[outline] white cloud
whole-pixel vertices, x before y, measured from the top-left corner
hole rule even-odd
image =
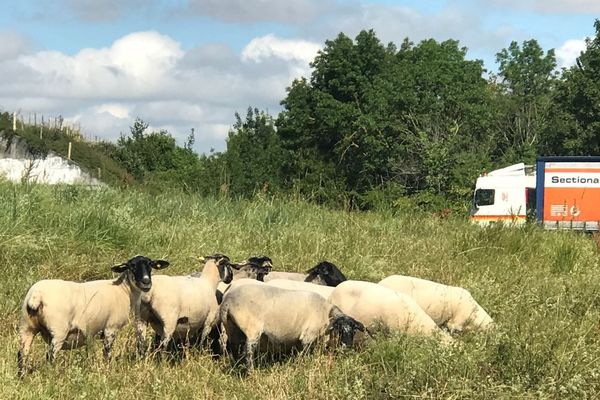
[[[271,34],[265,36],[253,39],[242,51],[242,59],[246,61],[250,60],[256,62],[260,62],[273,57],[288,61],[300,61],[307,64],[313,60],[321,47],[319,44],[303,40],[297,40],[281,39]]]
[[[474,49],[490,51],[496,51],[507,43],[507,38],[514,32],[511,28],[504,26],[490,28],[484,26],[480,8],[464,8],[453,2],[439,11],[424,12],[408,6],[392,4],[366,3],[362,2],[358,4],[339,4],[335,14],[330,15],[323,24],[315,26],[309,26],[305,28],[305,36],[334,38],[340,31],[353,39],[361,30],[373,29],[380,40],[385,44],[392,41],[398,45],[407,37],[414,42],[430,38],[442,41],[449,39],[459,40],[461,45]]]
[[[571,39],[573,40],[568,40],[559,47],[555,52],[557,60],[557,65],[560,69],[564,67],[567,68],[573,66],[580,55],[586,48],[585,39]]]
[[[127,12],[134,12],[138,13],[146,7],[152,7],[154,2],[149,0],[62,0],[63,7],[71,11],[79,18],[86,21],[95,22],[110,21],[115,20],[121,17]]]
[[[240,0],[188,0],[183,11],[187,14],[193,14],[212,17],[229,22],[280,22],[292,24],[301,24],[313,20],[336,6],[333,0]]]
[[[206,151],[212,147],[221,150],[226,146],[224,140],[237,112],[244,114],[248,106],[255,106],[275,114],[280,110],[279,101],[285,97],[285,89],[297,76],[309,73],[308,63],[319,47],[301,40],[286,40],[269,35],[250,42],[242,52],[237,53],[224,44],[210,44],[184,51],[179,43],[167,36],[154,32],[137,32],[122,37],[108,47],[83,49],[73,55],[55,51],[42,51],[19,55],[11,59],[0,60],[0,104],[4,109],[43,114],[48,118],[62,115],[68,121],[78,122],[88,137],[97,137],[115,140],[121,132],[127,133],[135,118],[139,117],[156,128],[168,129],[181,144],[194,127],[196,135],[196,149]]]
[[[592,15],[600,12],[600,3],[596,0],[493,0],[498,6],[532,10],[538,12],[552,14],[560,14],[564,13],[573,14],[588,14]]]
[[[101,113],[107,113],[116,118],[123,119],[131,119],[130,110],[126,105],[115,103],[105,103],[107,104],[102,104],[96,107],[95,108],[95,112],[100,114]]]
[[[5,60],[12,59],[20,55],[25,53],[31,49],[31,43],[29,39],[23,35],[13,31],[9,30],[0,30],[0,60]]]
[[[136,96],[145,96],[161,90],[165,82],[169,80],[168,73],[183,54],[179,44],[170,38],[155,32],[140,32],[127,35],[114,42],[110,48],[95,49],[91,48],[81,50],[73,57],[57,51],[44,51],[19,57],[17,61],[45,85],[37,88],[42,92],[49,91],[56,96],[94,98],[105,96],[127,97]]]

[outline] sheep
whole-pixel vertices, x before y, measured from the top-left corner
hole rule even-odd
[[[152,286],[151,269],[165,269],[170,262],[162,260],[152,260],[143,256],[136,256],[125,263],[112,267],[112,271],[121,274],[116,280],[99,280],[81,283],[61,280],[41,280],[32,285],[27,293],[23,302],[20,321],[20,342],[17,356],[19,376],[24,376],[24,367],[34,338],[39,332],[49,345],[47,360],[53,362],[60,350],[80,347],[90,338],[102,333],[104,344],[104,357],[110,358],[111,347],[117,333],[128,321],[130,310],[134,311],[136,320],[138,319],[141,293],[150,291]]]
[[[330,286],[325,286],[317,284],[306,282],[301,282],[293,280],[283,279],[273,279],[266,282],[266,284],[272,286],[290,290],[301,290],[313,292],[318,294],[327,299],[331,294],[335,288]]]
[[[272,267],[252,262],[247,261],[243,263],[231,264],[233,274],[232,281],[248,278],[263,282],[265,276],[270,273]],[[223,295],[227,290],[231,283],[226,283],[222,281],[218,283],[216,294],[218,303],[221,303]]]
[[[494,326],[494,322],[487,312],[475,301],[468,290],[458,287],[446,285],[431,281],[413,277],[400,275],[392,275],[381,280],[378,284],[412,297],[419,305],[435,322],[439,327],[445,327],[451,332],[457,332],[473,330],[487,331]]]
[[[264,281],[267,282],[274,279],[284,279],[296,281],[301,281],[328,286],[336,286],[340,283],[346,280],[346,278],[336,265],[327,261],[322,261],[309,270],[307,270],[305,274],[293,272],[276,271],[272,271],[264,277]],[[261,265],[272,267],[272,261],[269,257],[263,256],[258,257],[252,257],[245,261]]]
[[[152,289],[141,296],[141,321],[151,325],[156,334],[155,339],[162,339],[155,343],[162,349],[174,339],[179,342],[190,343],[192,338],[199,338],[199,343],[203,343],[216,323],[218,315],[218,304],[215,296],[217,285],[220,281],[227,283],[231,282],[232,276],[229,258],[221,253],[203,257],[205,263],[201,277],[156,275]],[[140,325],[138,329],[138,335],[143,336],[144,327]]]
[[[435,323],[418,305],[411,297],[371,282],[349,280],[342,283],[336,287],[328,298],[329,302],[338,307],[341,311],[364,324],[368,332],[372,333],[378,330],[391,333],[406,333],[414,335],[437,336],[444,342],[452,342],[451,337],[440,329]]]
[[[252,284],[238,284],[230,289],[224,297],[220,312],[220,319],[227,335],[235,362],[239,357],[239,352],[244,346],[247,371],[252,371],[254,364],[253,358],[256,346],[260,343],[261,350],[270,345],[285,350],[299,348],[303,350],[311,349],[316,343],[321,342],[327,337],[331,340],[338,334],[342,345],[352,346],[355,331],[364,331],[364,325],[341,312],[339,308],[334,306],[316,293],[283,289],[260,283]]]

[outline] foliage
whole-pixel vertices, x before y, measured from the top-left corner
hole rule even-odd
[[[513,163],[520,162],[533,163],[538,153],[542,135],[548,127],[551,98],[556,80],[556,63],[553,49],[545,53],[534,39],[523,42],[522,48],[513,40],[508,49],[504,49],[496,55],[501,81],[495,89],[500,92],[496,94],[497,126],[497,153],[502,163]]]
[[[600,20],[596,20],[594,24],[596,33],[595,37],[586,39],[586,50],[578,57],[576,65],[565,71],[553,95],[553,102],[551,110],[551,118],[542,149],[546,154],[559,155],[600,155]]]
[[[488,123],[489,98],[481,62],[465,60],[466,50],[451,40],[440,43],[429,39],[416,45],[406,40],[399,50],[391,44],[383,46],[372,31],[361,31],[354,41],[341,33],[334,41],[328,41],[312,64],[313,70],[310,81],[302,79],[294,82],[282,103],[284,108],[277,121],[278,132],[284,149],[283,180],[284,186],[295,188],[309,197],[327,201],[337,199],[340,193],[354,205],[362,205],[360,198],[367,193],[392,185],[404,187],[404,192],[410,195],[426,190],[436,193],[452,193],[454,187],[468,187],[483,165],[474,161],[470,154],[485,154],[485,128]]]
[[[235,114],[236,121],[227,139],[227,150],[223,157],[228,173],[228,189],[231,194],[237,196],[251,196],[256,193],[277,191],[279,184],[278,168],[281,163],[281,153],[278,136],[276,134],[273,119],[267,114],[255,108],[248,108],[245,120],[241,118],[239,114]]]

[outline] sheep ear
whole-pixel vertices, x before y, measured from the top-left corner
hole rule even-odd
[[[151,265],[153,269],[163,269],[169,266],[171,264],[167,261],[163,260],[154,260]]]
[[[354,326],[354,328],[362,332],[365,332],[365,326],[360,322],[354,319],[352,319]]]
[[[206,262],[206,258],[203,256],[197,256],[196,258],[199,262],[204,263]]]
[[[118,265],[111,267],[111,270],[116,273],[121,273],[127,270],[128,268],[127,264],[121,264],[119,265]]]

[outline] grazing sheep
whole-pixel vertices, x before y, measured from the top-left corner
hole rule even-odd
[[[312,348],[317,342],[322,342],[326,335],[331,340],[337,335],[343,345],[352,345],[355,330],[364,331],[364,326],[343,313],[316,293],[283,289],[259,283],[239,285],[231,288],[224,297],[220,312],[220,318],[228,338],[234,359],[239,359],[240,350],[244,348],[247,371],[253,370],[253,357],[256,346],[260,343],[261,350],[268,346],[273,346],[282,350],[300,349],[305,350]]]
[[[200,343],[204,342],[211,330],[216,325],[218,314],[218,304],[215,296],[217,285],[220,281],[227,283],[231,281],[232,275],[229,258],[221,253],[203,257],[205,264],[200,277],[155,275],[152,290],[142,295],[141,302],[141,321],[151,325],[160,340],[159,347],[165,347],[172,339],[189,344],[191,338],[196,338],[199,332]],[[143,337],[143,327],[138,325],[138,335]]]
[[[54,360],[59,350],[76,348],[81,346],[90,338],[101,332],[103,336],[105,357],[109,359],[112,344],[118,331],[128,322],[131,309],[138,319],[141,293],[152,289],[151,269],[164,269],[170,264],[166,261],[150,259],[142,256],[136,256],[125,263],[112,267],[112,271],[122,274],[115,280],[99,280],[81,283],[61,280],[41,280],[32,285],[23,301],[20,323],[20,344],[17,358],[19,374],[23,376],[25,363],[35,336],[40,333],[49,346],[47,358],[50,362]]]
[[[336,287],[329,298],[329,302],[339,307],[342,312],[363,323],[370,333],[380,330],[392,333],[404,333],[427,336],[437,336],[447,343],[452,340],[449,335],[441,330],[435,323],[418,305],[412,298],[374,283],[361,281],[345,281]]]
[[[272,286],[290,290],[301,290],[313,292],[318,294],[327,299],[331,294],[335,288],[330,286],[325,286],[311,283],[285,279],[273,279],[266,282],[266,284]]]
[[[322,261],[309,270],[307,270],[305,274],[293,272],[276,271],[272,271],[264,277],[264,281],[267,282],[274,279],[283,279],[295,281],[301,281],[328,286],[336,286],[340,283],[346,280],[346,278],[336,265],[327,261]],[[263,256],[259,257],[251,257],[246,262],[250,262],[261,265],[272,267],[272,260],[268,257]]]
[[[438,326],[446,327],[452,332],[458,332],[466,330],[488,330],[494,326],[493,320],[485,310],[476,302],[468,291],[459,287],[450,286],[427,280],[401,275],[392,275],[380,281],[379,284],[412,297],[416,302],[435,322]]]

